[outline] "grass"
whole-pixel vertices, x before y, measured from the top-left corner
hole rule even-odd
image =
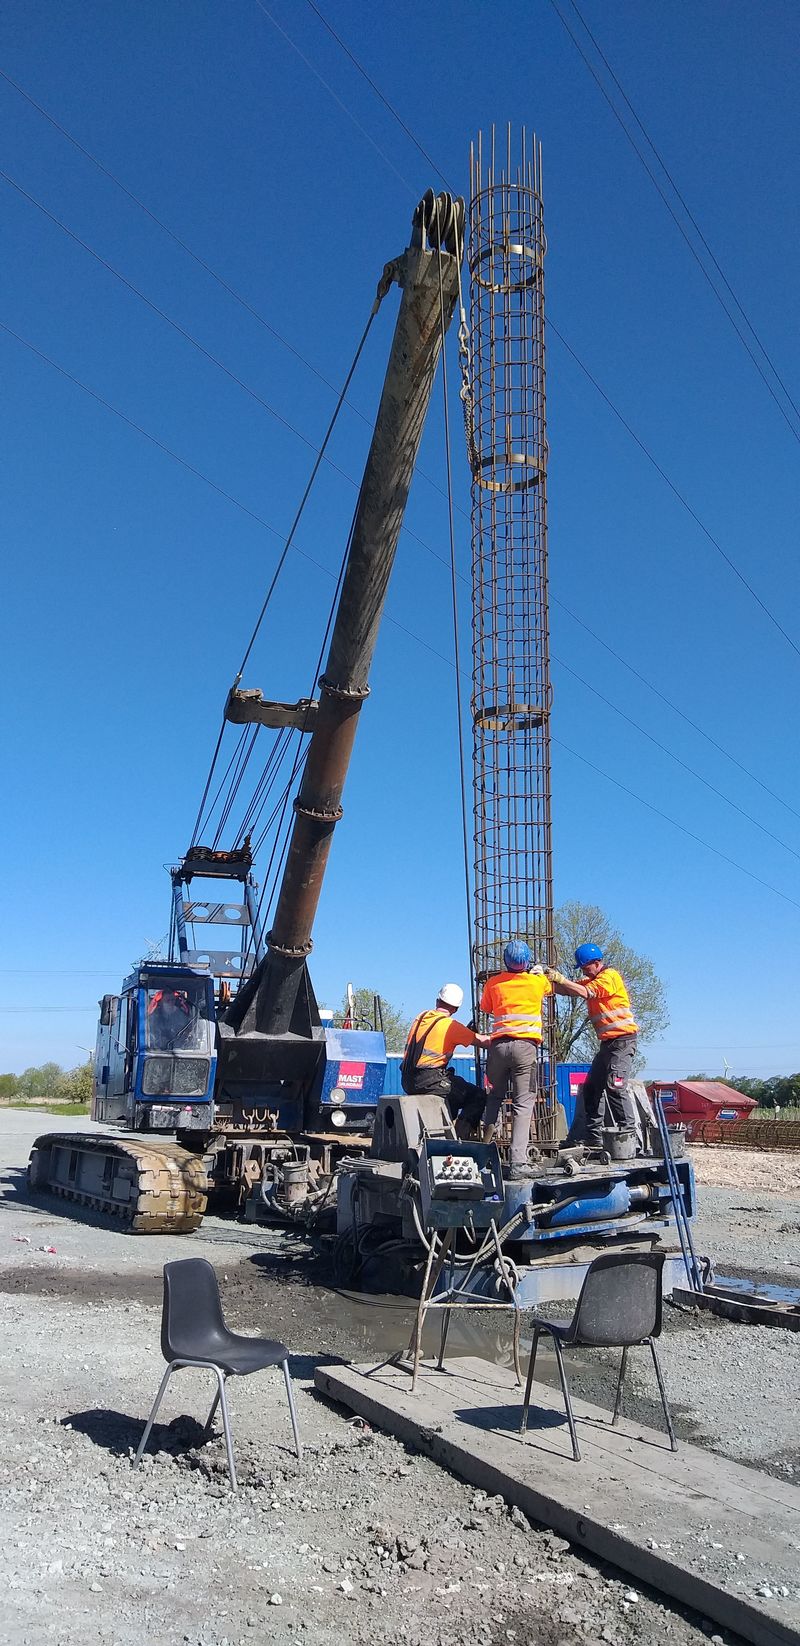
[[[760,1106],[751,1112],[753,1119],[778,1119],[782,1121],[800,1121],[800,1106],[790,1105],[779,1107],[776,1115],[772,1105]]]
[[[89,1115],[89,1103],[49,1103],[42,1101],[35,1102],[13,1101],[2,1106],[4,1107],[21,1110],[43,1111],[50,1114],[60,1116]]]

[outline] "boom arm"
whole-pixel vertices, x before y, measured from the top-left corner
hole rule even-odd
[[[320,691],[301,789],[294,803],[295,821],[272,929],[267,935],[267,954],[226,1013],[227,1033],[276,1035],[312,1030],[301,1023],[312,997],[305,964],[312,947],[312,930],[335,825],[342,814],[341,799],[362,705],[369,691],[368,677],[441,346],[443,330],[450,322],[458,293],[458,272],[462,253],[464,202],[429,192],[414,212],[412,242],[400,258],[386,266],[379,293],[395,282],[401,287],[402,297],[373,436],[358,499],[351,546]]]

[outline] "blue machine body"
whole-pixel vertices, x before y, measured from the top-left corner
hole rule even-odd
[[[379,1098],[383,1093],[386,1074],[387,1058],[384,1035],[378,1031],[334,1028],[325,1028],[326,1056],[319,1103],[323,1109],[354,1109],[374,1111]]]
[[[95,1087],[92,1114],[94,1119],[138,1129],[208,1126],[216,1073],[214,983],[207,974],[178,964],[146,963],[136,968],[123,982],[120,995],[103,997],[95,1051]]]

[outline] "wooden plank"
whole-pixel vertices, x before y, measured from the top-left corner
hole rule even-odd
[[[665,1435],[633,1423],[611,1428],[609,1414],[576,1399],[582,1462],[573,1462],[560,1398],[549,1386],[534,1384],[528,1440],[518,1435],[522,1396],[511,1371],[473,1358],[451,1360],[442,1374],[425,1364],[414,1396],[409,1375],[395,1367],[319,1366],[314,1379],[320,1391],[425,1453],[467,1481],[518,1506],[529,1516],[658,1590],[760,1646],[797,1646],[800,1641],[800,1590],[797,1584],[800,1492],[790,1485],[683,1443],[673,1455]],[[757,1595],[755,1590],[766,1583],[772,1596]]]
[[[701,1293],[675,1286],[671,1295],[676,1304],[702,1309],[738,1323],[779,1327],[785,1330],[800,1331],[800,1312],[796,1305],[783,1305],[760,1297],[754,1293],[739,1293],[709,1286]]]

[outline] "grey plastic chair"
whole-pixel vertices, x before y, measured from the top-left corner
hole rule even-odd
[[[148,1441],[155,1418],[172,1373],[187,1366],[213,1370],[217,1379],[217,1391],[205,1426],[204,1435],[209,1436],[218,1404],[221,1409],[231,1490],[237,1490],[230,1421],[225,1389],[226,1377],[243,1376],[279,1364],[283,1371],[297,1457],[301,1460],[302,1454],[286,1347],[278,1341],[235,1334],[225,1327],[216,1272],[210,1263],[200,1257],[165,1263],[161,1337],[161,1351],[168,1364],[132,1466],[138,1466]]]
[[[562,1346],[621,1347],[622,1357],[612,1420],[615,1425],[619,1415],[629,1347],[648,1345],[651,1351],[672,1452],[678,1449],[654,1338],[660,1335],[662,1320],[662,1288],[664,1253],[643,1253],[608,1253],[596,1259],[588,1268],[572,1320],[567,1324],[536,1318],[533,1324],[533,1336],[524,1399],[520,1433],[526,1432],[539,1337],[543,1331],[552,1336],[571,1437],[574,1461],[581,1460],[562,1352]]]

